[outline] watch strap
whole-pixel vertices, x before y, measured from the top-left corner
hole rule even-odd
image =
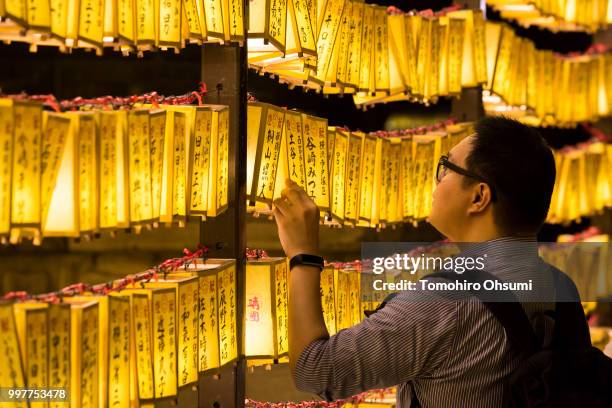
[[[317,267],[322,271],[324,267],[324,259],[319,256],[307,254],[298,254],[290,259],[290,271],[294,267],[298,265],[303,265]]]

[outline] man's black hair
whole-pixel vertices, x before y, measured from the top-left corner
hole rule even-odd
[[[476,124],[471,151],[466,159],[466,168],[485,178],[495,190],[494,215],[496,223],[504,233],[535,234],[545,221],[549,208],[555,180],[556,172],[553,154],[546,142],[536,130],[512,119],[497,116],[495,117],[485,117]],[[465,183],[473,183],[473,179],[465,178]]]

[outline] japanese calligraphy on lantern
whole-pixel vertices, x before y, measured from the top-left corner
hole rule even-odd
[[[98,305],[94,302],[83,302],[83,303],[71,305],[71,380],[70,395],[71,401],[75,401],[82,407],[97,407],[99,396],[98,391],[99,379],[98,354],[99,350],[98,311]]]
[[[345,214],[345,185],[346,163],[346,159],[348,144],[348,133],[342,129],[336,128],[334,135],[334,148],[332,158],[332,167],[330,172],[332,193],[331,198],[331,208],[332,216],[336,217],[339,221],[343,221]]]
[[[331,57],[334,47],[337,35],[340,27],[340,23],[344,7],[345,0],[329,0],[326,3],[318,32],[317,51],[316,76],[312,77],[313,81],[322,83],[326,76],[332,59]]]
[[[286,32],[287,10],[287,0],[266,0],[266,8],[265,12],[268,19],[268,24],[266,28],[265,37],[279,49],[284,52],[286,44]],[[260,9],[259,13],[261,13]]]
[[[400,154],[400,168],[402,176],[401,180],[402,202],[402,214],[404,220],[408,219],[413,216],[413,198],[414,200],[413,183],[414,179],[413,176],[412,153],[412,138],[406,138],[401,141]]]
[[[380,179],[380,193],[378,197],[379,220],[383,223],[388,221],[388,215],[389,200],[387,195],[390,188],[391,178],[390,169],[391,171],[390,141],[386,139],[382,139],[382,146],[381,163],[379,181]]]
[[[0,352],[3,357],[3,365],[0,371],[0,383],[3,387],[16,388],[25,388],[25,383],[21,360],[19,341],[15,324],[12,304],[8,302],[4,302],[0,301]],[[7,408],[27,408],[27,401],[21,402],[5,402]]]
[[[79,38],[89,42],[95,45],[101,45],[103,40],[104,30],[104,0],[80,0],[79,27]]]
[[[288,352],[288,283],[287,262],[283,257],[282,261],[277,263],[274,268],[274,297],[275,301],[276,337],[276,352],[277,358],[286,355]]]
[[[359,270],[350,270],[347,271],[349,279],[349,308],[351,317],[350,318],[349,325],[355,325],[361,322],[362,318],[360,300],[360,285],[361,287],[360,276],[361,274]]]
[[[402,209],[400,203],[401,193],[400,189],[401,175],[400,168],[401,160],[400,162],[401,146],[399,140],[395,141],[392,141],[389,151],[389,176],[390,180],[388,186],[387,201],[388,199],[387,215],[388,213],[387,221],[391,223],[396,223],[401,222],[403,218],[401,213]]]
[[[187,22],[188,34],[189,38],[198,39],[202,39],[202,29],[201,29],[199,16],[198,7],[196,0],[187,0],[183,2],[184,9],[184,13],[186,17]]]
[[[305,148],[302,127],[302,115],[297,112],[287,111],[285,114],[284,137],[287,148],[288,177],[297,183],[301,187],[305,189],[306,185],[304,151]]]
[[[336,313],[336,330],[338,331],[347,328],[351,325],[352,315],[350,308],[350,285],[348,272],[340,269],[335,269],[334,272],[335,297]]]
[[[78,114],[78,149],[79,213],[80,233],[90,233],[94,231],[98,228],[98,212],[97,195],[98,189],[97,166],[97,128],[96,119],[93,114]]]
[[[0,99],[0,236],[9,235],[11,219],[10,215],[11,209],[11,185],[13,145],[14,140],[13,135],[13,112],[12,101],[8,100]]]
[[[275,329],[276,323],[274,314],[276,305],[275,300],[276,291],[275,282],[275,266],[273,260],[263,260],[247,261],[245,310],[246,354],[247,358],[276,358],[276,347]]]
[[[140,294],[134,293],[131,298],[132,304],[132,313],[134,321],[134,332],[138,383],[139,397],[142,399],[149,399],[154,397],[153,381],[152,340],[153,336],[152,329],[151,303],[149,297],[145,294]]]
[[[375,38],[374,28],[375,30],[374,19],[375,7],[371,5],[365,5],[364,7],[363,22],[360,57],[357,72],[359,73],[358,86],[358,90],[364,92],[370,92],[370,79],[373,68],[373,55],[372,44]]]
[[[414,186],[413,215],[416,219],[424,219],[429,213],[431,205],[431,196],[434,185],[434,177],[432,168],[434,159],[435,149],[435,140],[427,136],[413,136],[413,154],[414,166],[412,175],[413,185]]]
[[[223,18],[221,0],[203,0],[204,10],[205,10],[206,24],[209,36],[215,38],[219,39],[224,40],[224,33]]]
[[[41,220],[43,224],[46,222],[48,212],[52,197],[56,184],[66,139],[70,126],[70,120],[67,116],[45,112],[43,114],[43,121],[44,131],[42,136],[41,169],[41,198],[42,216]]]
[[[229,14],[227,17],[229,24],[229,33],[231,41],[236,41],[240,42],[244,41],[245,33],[244,34],[243,9],[243,4],[241,0],[229,0],[228,5],[228,10]]]
[[[181,38],[182,5],[182,0],[164,0],[159,3],[159,24],[158,41],[161,46],[180,46]]]
[[[150,153],[150,134],[149,113],[145,110],[135,110],[128,113],[128,151],[130,210],[130,220],[134,223],[140,223],[150,221],[153,217],[153,212],[151,194],[151,176]]]
[[[219,342],[217,300],[217,275],[215,271],[210,271],[212,272],[199,274],[199,301],[198,324],[199,329],[198,346],[198,371],[203,372],[208,371],[219,367]]]
[[[386,9],[382,7],[377,7],[375,11],[374,20],[376,33],[375,34],[375,84],[376,91],[388,92],[390,87],[389,68],[389,52]]]
[[[222,366],[236,359],[237,358],[236,319],[236,295],[235,264],[224,269],[218,273],[218,310],[220,365]]]
[[[49,329],[49,378],[48,387],[53,388],[61,388],[68,389],[70,386],[70,355],[71,351],[70,344],[71,323],[70,306],[66,304],[51,304],[48,309]],[[66,404],[59,402],[50,402],[50,408],[62,408]]]
[[[211,137],[213,112],[208,108],[197,107],[195,115],[195,121],[194,130],[190,144],[189,171],[190,171],[189,208],[191,214],[196,214],[205,215],[208,207],[208,196],[210,165]]]
[[[155,398],[160,398],[177,395],[177,352],[176,329],[176,295],[174,289],[162,289],[155,293],[152,299],[153,317],[152,321],[153,325],[153,349]]]
[[[117,150],[118,115],[111,111],[109,112],[100,112],[99,117],[99,138],[100,148],[99,157],[100,195],[99,199],[100,207],[100,228],[104,229],[109,228],[117,227],[118,219],[118,184],[117,180],[118,174],[118,154]]]
[[[186,113],[182,112],[174,112],[174,139],[173,158],[172,162],[174,167],[172,180],[173,186],[173,216],[181,219],[186,216],[186,191],[187,187],[186,172],[186,147],[188,126]]]
[[[323,314],[325,323],[329,333],[331,336],[337,332],[336,320],[336,316],[334,274],[334,266],[326,266],[321,273],[320,282],[320,291]]]
[[[306,177],[306,191],[310,197],[314,199],[321,212],[329,210],[330,204],[329,170],[328,169],[328,147],[327,120],[304,114],[302,115],[303,127],[303,135]]]
[[[42,105],[24,102],[14,102],[14,135],[12,181],[12,192],[11,223],[17,225],[39,227],[41,214],[40,207],[40,179],[41,173],[40,169],[41,149]]]
[[[485,23],[483,12],[480,10],[473,10],[473,52],[475,76],[478,83],[486,83],[488,75],[487,70],[486,42]]]
[[[254,200],[271,203],[274,195],[277,170],[281,151],[282,134],[284,122],[285,111],[270,105],[264,105],[261,115],[261,120],[259,128],[259,135],[253,175],[252,189],[250,193],[250,198]]]
[[[135,7],[135,1],[131,0],[117,0],[118,10],[118,33],[120,37],[130,42],[134,42],[136,30],[135,24],[135,16],[136,12]],[[147,20],[147,24],[151,26],[156,26],[150,23],[152,20]],[[146,15],[149,19],[154,17],[150,13]]]
[[[462,82],[462,71],[465,25],[465,20],[456,18],[449,18],[448,31],[448,55],[447,60],[448,70],[448,92],[451,94],[457,94],[461,92]]]
[[[49,4],[50,8],[50,30],[52,34],[53,34],[61,39],[65,39],[67,32],[67,20],[69,1],[67,0],[50,0]]]
[[[166,111],[161,110],[155,111],[149,113],[150,121],[150,152],[151,174],[152,213],[153,219],[159,219],[161,210],[163,175],[164,160],[165,138],[166,118],[167,116]]]
[[[214,165],[209,182],[209,187],[214,182],[214,188],[208,188],[211,193],[209,197],[209,210],[207,214],[214,216],[218,215],[226,209],[228,204],[229,172],[229,108],[224,108],[215,113],[218,115],[216,136],[217,136],[214,146],[211,152],[213,159],[216,158],[216,165]]]
[[[349,141],[346,160],[345,195],[345,208],[344,217],[346,221],[351,221],[356,224],[358,218],[360,183],[360,179],[362,151],[364,136],[361,132],[352,132],[349,137]]]
[[[376,152],[376,138],[372,136],[366,135],[364,138],[361,164],[362,163],[360,175],[361,180],[360,184],[359,203],[359,219],[363,221],[369,222],[371,217],[372,207],[372,202],[374,191],[374,180]]]
[[[48,326],[47,314],[48,308],[44,303],[27,303],[16,303],[14,306],[15,322],[19,339],[23,365],[27,380],[28,387],[37,388],[48,388],[48,338],[47,338]],[[30,405],[37,407],[46,407],[46,403],[39,402]]]
[[[351,30],[353,15],[353,2],[346,2],[344,8],[344,13],[340,22],[339,30],[337,35],[333,58],[332,65],[328,71],[326,80],[333,84],[342,83],[346,80],[346,76],[347,60],[349,44],[349,34]]]
[[[108,296],[108,317],[108,394],[106,399],[109,407],[115,407],[128,408],[130,404],[130,328],[131,324],[130,319],[130,301],[128,297],[124,296]]]
[[[156,37],[156,24],[151,24],[150,22],[155,20],[155,8],[153,0],[135,0],[136,14],[136,21],[137,45],[151,45],[155,43]],[[125,0],[118,0],[123,1]]]
[[[436,96],[439,90],[439,73],[440,69],[439,65],[440,57],[440,24],[438,19],[436,19],[431,21],[430,41],[429,58],[429,65],[427,71],[427,77],[425,87],[425,98],[430,98]]]
[[[339,82],[357,89],[359,86],[361,61],[362,35],[364,20],[365,5],[364,2],[353,2],[352,6],[353,12],[352,11],[353,20],[351,24],[349,24],[348,43],[346,62],[346,66],[344,69],[344,79],[341,74],[338,77]]]
[[[291,0],[289,9],[295,19],[295,25],[298,42],[302,51],[312,55],[316,54],[316,46],[314,30],[314,25],[317,22],[311,20],[309,12],[309,2],[306,0]]]

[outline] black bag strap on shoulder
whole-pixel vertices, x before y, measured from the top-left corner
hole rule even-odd
[[[502,291],[495,291],[471,290],[470,292],[488,309],[504,328],[511,344],[524,355],[528,356],[532,355],[540,349],[539,342],[527,315],[515,295],[510,290]],[[486,271],[469,270],[462,274],[458,274],[454,272],[441,272],[432,274],[427,276],[429,278],[440,278],[453,281],[460,280],[467,280],[474,283],[480,283],[481,289],[485,280],[491,280],[499,282],[504,282]]]

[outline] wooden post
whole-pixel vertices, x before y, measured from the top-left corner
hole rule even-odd
[[[219,375],[211,376],[201,376],[199,383],[199,400],[198,407],[231,408],[244,406],[246,362],[245,358],[243,317],[245,292],[246,210],[246,106],[247,96],[246,89],[247,73],[246,48],[235,45],[205,45],[202,49],[202,79],[208,90],[205,100],[206,103],[229,105],[230,111],[229,146],[228,209],[218,217],[207,219],[201,226],[201,242],[210,245],[218,245],[213,257],[236,258],[237,334],[238,361],[221,369]]]

